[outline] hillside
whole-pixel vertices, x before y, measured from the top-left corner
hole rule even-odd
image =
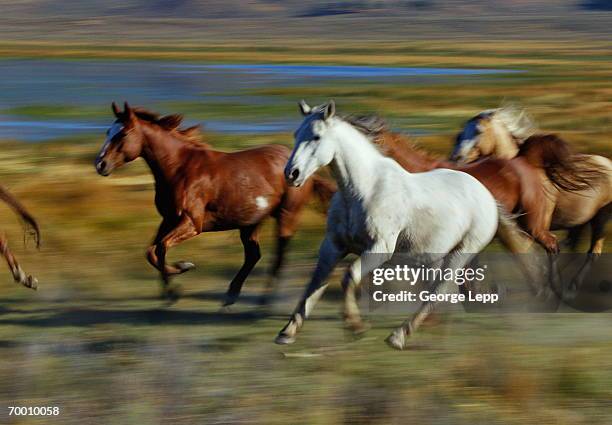
[[[109,40],[120,38],[124,41],[159,40],[177,39],[198,42],[249,39],[265,39],[326,38],[359,39],[444,38],[482,36],[497,38],[540,38],[609,37],[612,32],[612,14],[609,2],[598,0],[555,0],[490,2],[481,0],[365,0],[328,2],[319,0],[307,1],[252,0],[200,1],[195,0],[161,1],[134,0],[97,2],[90,0],[68,0],[61,2],[46,0],[0,1],[0,33],[4,40],[91,38]]]

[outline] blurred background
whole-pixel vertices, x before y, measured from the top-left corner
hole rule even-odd
[[[381,113],[394,129],[411,135],[428,151],[446,157],[462,124],[474,114],[509,101],[524,105],[544,130],[558,133],[580,152],[612,154],[612,2],[558,0],[490,2],[475,0],[274,1],[75,1],[0,1],[0,182],[18,197],[41,223],[43,242],[41,250],[22,245],[22,227],[9,209],[0,209],[1,227],[23,268],[41,280],[37,293],[16,285],[4,265],[0,293],[0,421],[4,423],[158,423],[367,424],[371,423],[494,424],[612,424],[612,335],[611,314],[439,315],[415,337],[412,349],[395,353],[382,340],[403,317],[370,317],[373,329],[359,341],[344,333],[340,316],[340,267],[329,290],[293,347],[276,347],[273,341],[309,277],[324,230],[324,216],[314,207],[305,212],[284,270],[279,301],[267,312],[255,305],[273,255],[272,222],[264,228],[263,258],[246,283],[242,297],[231,313],[218,312],[222,296],[243,258],[237,232],[204,234],[170,251],[170,260],[192,260],[199,268],[177,278],[184,296],[171,307],[159,299],[158,275],[147,263],[143,254],[159,223],[153,204],[153,180],[143,161],[136,161],[107,178],[98,177],[92,164],[112,120],[110,101],[125,101],[164,113],[183,113],[188,124],[201,124],[211,145],[229,151],[265,143],[293,144],[291,134],[301,120],[295,103],[302,97],[313,105],[334,97],[341,112]],[[60,417],[9,417],[7,406],[60,406]]]

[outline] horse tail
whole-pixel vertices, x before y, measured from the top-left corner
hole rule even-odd
[[[574,153],[568,143],[556,135],[551,134],[529,136],[520,147],[518,155],[525,158],[532,166],[543,169],[549,179],[559,190],[572,191],[579,191],[592,188],[607,175],[605,169],[588,160],[590,156]]]
[[[326,212],[330,201],[333,196],[337,191],[337,187],[335,183],[323,177],[316,175],[312,176],[313,184],[313,191],[323,208],[324,212]]]
[[[0,185],[0,200],[4,201],[8,205],[18,214],[25,223],[24,236],[24,240],[28,232],[28,226],[31,227],[30,233],[34,235],[37,249],[40,247],[40,230],[38,224],[34,218],[16,198],[7,191],[4,187]]]

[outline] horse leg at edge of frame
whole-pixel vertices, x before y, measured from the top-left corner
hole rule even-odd
[[[179,291],[170,287],[170,279],[171,273],[167,273],[167,268],[165,262],[167,251],[172,247],[199,234],[194,225],[193,221],[189,217],[185,215],[181,219],[177,226],[175,227],[166,234],[156,246],[155,253],[157,257],[157,262],[161,274],[162,282],[162,298],[166,298],[174,303],[179,297]]]
[[[575,276],[572,279],[568,285],[568,297],[573,298],[576,296],[577,292],[588,274],[593,264],[603,251],[605,231],[606,224],[612,214],[612,204],[609,204],[600,210],[593,218],[590,223],[591,225],[591,244],[586,259]]]
[[[407,338],[413,334],[420,326],[427,317],[434,309],[437,302],[433,301],[425,301],[411,319],[404,321],[401,326],[397,328],[386,338],[385,342],[393,348],[400,350],[406,348],[407,342]],[[448,254],[451,256],[444,264],[444,268],[459,269],[472,260],[473,254],[457,253]],[[455,285],[453,281],[439,281],[434,284],[431,292],[435,294],[442,294],[447,293],[448,289]]]
[[[26,287],[36,290],[38,286],[38,280],[34,277],[25,273],[18,263],[16,259],[8,247],[8,243],[6,238],[3,234],[0,237],[0,253],[4,256],[11,271],[13,275],[15,282],[19,283]]]
[[[244,251],[244,260],[242,266],[236,275],[231,281],[223,303],[222,308],[227,307],[235,303],[239,295],[244,282],[261,257],[260,249],[258,239],[258,225],[252,226],[240,229],[240,236]]]
[[[314,306],[324,292],[328,285],[326,281],[341,258],[345,256],[327,236],[321,246],[319,252],[319,259],[311,279],[303,295],[286,326],[280,331],[275,340],[276,344],[290,344],[294,342],[297,332],[303,325],[305,319],[308,318]]]

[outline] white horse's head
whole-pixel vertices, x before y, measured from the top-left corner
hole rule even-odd
[[[310,108],[303,99],[299,104],[300,110],[305,119],[294,134],[295,140],[295,145],[285,169],[285,176],[289,185],[300,186],[313,174],[319,169],[329,164],[334,159],[335,147],[332,135],[332,127],[335,121],[335,104],[333,100],[325,104]]]

